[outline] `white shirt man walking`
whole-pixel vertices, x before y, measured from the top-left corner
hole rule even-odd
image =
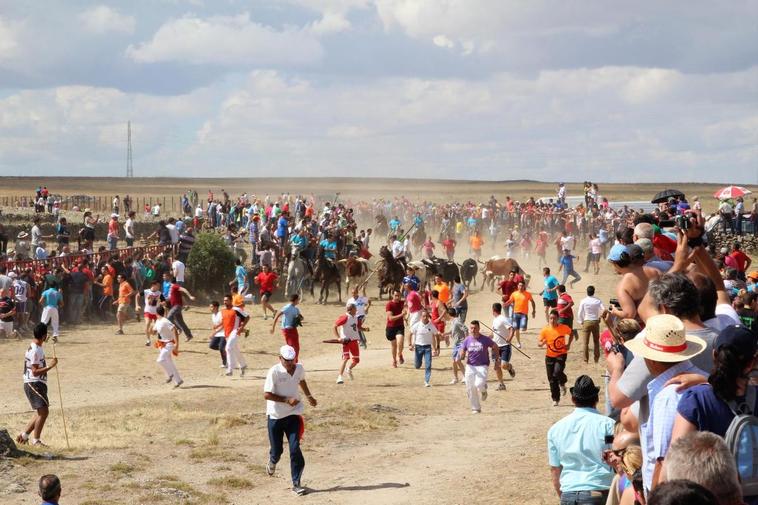
[[[584,362],[587,363],[589,359],[589,339],[591,334],[593,343],[593,352],[594,362],[597,363],[600,355],[599,340],[600,319],[605,311],[605,308],[601,300],[594,296],[595,292],[594,286],[590,285],[586,289],[587,297],[581,300],[577,314],[577,321],[581,328],[584,353]]]
[[[300,441],[304,427],[302,415],[304,408],[298,389],[302,390],[311,406],[316,407],[318,401],[312,396],[305,379],[305,371],[303,365],[295,362],[296,356],[295,349],[287,344],[280,348],[279,363],[268,370],[264,386],[264,397],[267,402],[266,413],[270,447],[270,454],[266,469],[268,475],[272,477],[283,452],[283,437],[287,437],[289,447],[293,492],[298,495],[304,495],[308,491],[300,485],[305,463],[300,446]]]

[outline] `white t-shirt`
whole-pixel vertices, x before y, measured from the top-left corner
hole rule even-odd
[[[172,244],[175,244],[179,242],[179,233],[176,229],[176,226],[173,224],[167,224],[166,227],[169,233],[171,240]]]
[[[22,303],[27,301],[28,283],[20,279],[13,280],[13,288],[15,296],[15,300]]]
[[[222,324],[223,318],[220,310],[213,314],[212,315],[212,324],[214,328]],[[217,337],[225,337],[225,333],[222,325],[222,327],[212,336]]]
[[[411,327],[411,332],[413,336],[413,341],[414,345],[433,345],[433,335],[440,333],[431,322],[424,324],[423,321],[419,321]]]
[[[41,239],[41,230],[39,226],[35,224],[31,229],[31,244],[34,246],[38,245]]]
[[[366,312],[366,309],[368,305],[368,298],[365,296],[360,296],[360,295],[356,298],[352,297],[347,301],[347,305],[352,304],[356,305],[356,316],[365,316]]]
[[[32,373],[32,365],[37,365],[44,368],[46,364],[43,348],[34,342],[33,341],[25,354],[24,373],[24,383],[40,382],[45,383],[47,382],[47,374],[43,374],[35,377]]]
[[[298,363],[292,375],[290,375],[281,363],[270,368],[267,373],[264,385],[264,392],[272,393],[279,396],[301,399],[299,389],[300,382],[305,379],[305,371],[303,365]],[[281,419],[288,416],[302,414],[304,407],[302,400],[296,405],[292,406],[285,402],[275,402],[267,399],[266,414],[273,419]]]
[[[601,254],[602,250],[602,245],[598,237],[590,241],[590,246],[592,254]]]
[[[342,335],[343,340],[359,340],[360,336],[359,336],[357,316],[353,316],[348,313],[345,313],[337,320],[336,325],[340,327],[340,332]]]
[[[568,250],[569,252],[573,251],[575,240],[573,236],[566,236],[560,238],[561,248],[564,250]]]
[[[157,315],[157,310],[160,299],[162,293],[159,291],[155,291],[148,289],[144,291],[144,308],[143,313],[148,314]]]
[[[405,255],[405,249],[403,245],[404,244],[397,240],[393,242],[392,247],[392,253],[394,258],[398,258]]]
[[[155,331],[157,332],[160,340],[166,342],[170,342],[174,341],[175,337],[174,331],[174,326],[168,319],[164,317],[157,320],[154,326]]]
[[[506,339],[510,332],[511,325],[508,319],[505,315],[501,314],[493,319],[492,323],[492,327],[494,331],[492,337],[493,341],[500,347],[510,345]]]
[[[172,271],[175,277],[177,282],[184,282],[185,278],[185,267],[184,263],[176,259],[172,264]]]
[[[133,229],[133,220],[130,218],[128,218],[125,223],[124,227],[125,233],[126,238],[132,239],[134,238]]]
[[[199,205],[198,205],[195,210],[195,217],[200,218],[202,218],[203,214],[203,210],[201,206]]]
[[[152,209],[152,215],[155,216],[159,216],[160,214],[160,205],[156,204]]]

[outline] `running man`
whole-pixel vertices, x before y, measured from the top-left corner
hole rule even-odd
[[[333,328],[334,336],[342,342],[342,362],[336,384],[344,384],[343,375],[346,371],[348,376],[351,380],[355,378],[352,371],[360,361],[359,340],[359,331],[363,329],[368,330],[357,317],[357,307],[353,304],[348,304],[346,308],[346,313],[339,317],[335,322]],[[349,368],[347,365],[348,361],[351,361]]]
[[[59,335],[59,308],[63,306],[63,295],[59,292],[57,283],[53,282],[47,290],[43,291],[38,302],[43,308],[40,322],[46,325],[52,325],[53,333],[53,343],[57,342]]]
[[[567,377],[565,373],[565,369],[567,356],[573,338],[570,327],[558,323],[559,315],[557,309],[552,309],[549,314],[549,324],[540,331],[538,347],[546,347],[546,354],[545,361],[547,376],[550,385],[551,397],[553,401],[553,406],[558,406],[561,395],[566,396],[566,389]]]
[[[174,382],[175,388],[179,388],[183,383],[183,381],[176,366],[173,361],[172,356],[178,355],[179,347],[179,333],[176,327],[169,319],[165,317],[165,307],[161,306],[157,308],[157,318],[152,331],[157,337],[155,347],[159,349],[159,354],[156,361],[164,370],[167,376],[166,384]]]
[[[128,315],[130,299],[135,293],[135,291],[122,273],[117,275],[118,289],[118,299],[112,304],[117,305],[117,323],[119,327],[116,333],[118,335],[124,335],[123,326],[126,321]]]
[[[404,321],[407,315],[407,310],[404,303],[401,298],[401,293],[399,289],[395,289],[392,294],[392,299],[385,305],[386,319],[386,328],[385,333],[386,339],[391,343],[392,365],[396,369],[398,362],[403,365],[404,359],[402,354],[403,348],[405,326]]]
[[[299,336],[297,328],[301,323],[304,318],[297,306],[299,302],[299,294],[292,294],[290,297],[290,303],[286,305],[278,312],[274,318],[270,332],[273,336],[278,319],[283,316],[281,329],[286,345],[291,346],[295,351],[295,363],[298,363],[300,349]]]
[[[32,445],[45,447],[41,440],[41,433],[49,413],[49,401],[47,397],[47,372],[57,365],[57,358],[52,358],[50,365],[47,365],[45,355],[42,346],[47,340],[47,324],[39,323],[34,327],[32,340],[25,354],[23,382],[25,393],[35,414],[22,433],[17,436],[16,441],[20,444],[26,444],[31,440]]]
[[[212,301],[209,307],[211,314],[211,335],[209,338],[209,348],[213,350],[218,350],[221,358],[221,363],[220,368],[227,368],[226,343],[223,325],[223,319],[220,309],[220,305],[218,301]]]
[[[459,383],[458,373],[460,372],[462,378],[464,377],[465,369],[459,358],[463,342],[467,335],[467,328],[461,312],[453,308],[449,308],[448,313],[452,320],[450,327],[450,332],[452,344],[452,362],[453,378],[450,383],[451,385]]]
[[[356,314],[363,324],[371,305],[370,299],[366,296],[359,293],[359,287],[355,286],[352,290],[352,295],[350,299],[348,299],[347,304],[354,303],[357,310]],[[363,349],[367,349],[367,341],[363,331],[359,331],[360,345]],[[364,289],[365,291],[365,284]]]
[[[269,460],[266,466],[266,471],[269,476],[273,476],[284,449],[283,438],[287,438],[290,456],[291,475],[293,486],[293,492],[297,495],[304,495],[308,490],[300,485],[305,462],[300,446],[301,437],[304,429],[304,421],[302,415],[304,408],[298,389],[302,389],[311,407],[317,407],[317,402],[311,393],[305,379],[304,365],[296,363],[296,351],[292,346],[284,345],[279,350],[279,362],[268,370],[263,388],[266,401],[267,426],[270,444]]]
[[[277,311],[270,305],[269,300],[276,287],[278,281],[278,277],[276,273],[271,271],[271,267],[268,265],[264,265],[261,272],[254,279],[255,284],[259,285],[259,289],[264,317],[264,320],[268,319],[267,313],[267,309],[271,311],[273,317],[275,316]]]
[[[182,313],[184,304],[183,295],[185,295],[194,302],[195,298],[187,289],[177,282],[175,277],[172,277],[169,289],[168,302],[169,300],[170,308],[166,317],[170,321],[180,330],[185,333],[187,343],[193,338],[191,331],[185,322]]]
[[[425,387],[431,387],[430,383],[432,362],[432,348],[439,333],[438,329],[431,321],[429,312],[423,309],[420,321],[414,324],[411,328],[411,342],[409,346],[409,350],[415,353],[414,365],[416,369],[420,369],[423,357],[425,368]]]
[[[474,320],[469,324],[470,335],[462,342],[459,362],[465,363],[465,380],[467,392],[473,414],[481,413],[480,394],[482,400],[486,400],[488,395],[487,390],[487,375],[490,362],[490,353],[494,354],[496,367],[500,366],[496,343],[490,338],[480,334],[480,321]]]
[[[511,378],[515,377],[515,369],[510,363],[512,351],[511,342],[513,335],[508,318],[503,313],[503,309],[501,303],[492,303],[492,310],[493,319],[492,324],[493,333],[492,338],[498,347],[498,354],[500,358],[501,366],[496,366],[495,371],[499,383],[497,391],[506,391],[506,386],[503,379],[503,370],[507,370]]]
[[[532,296],[525,288],[525,282],[520,280],[516,291],[514,291],[506,302],[505,307],[513,305],[512,332],[512,338],[515,337],[517,341],[517,347],[521,349],[520,331],[526,331],[528,327],[528,314],[529,304],[531,304],[532,310],[532,318],[536,318],[536,306]]]
[[[160,290],[160,281],[154,279],[151,283],[150,289],[144,290],[144,312],[146,341],[145,346],[150,346],[151,342],[150,338],[153,333],[152,331],[154,324],[157,319],[157,309],[160,303],[164,299],[162,293]],[[139,310],[139,294],[137,294],[137,310]]]
[[[239,367],[240,371],[240,376],[244,377],[247,366],[246,362],[239,348],[238,339],[238,335],[244,332],[246,326],[251,317],[239,307],[233,305],[231,295],[225,295],[223,302],[225,307],[222,311],[222,323],[226,342],[225,347],[227,358],[227,367],[226,376],[232,376],[234,368]]]

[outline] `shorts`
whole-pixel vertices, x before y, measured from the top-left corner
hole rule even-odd
[[[543,304],[545,307],[556,308],[557,306],[557,299],[551,299],[543,298]]]
[[[527,314],[519,313],[515,312],[513,316],[513,328],[518,329],[523,331],[527,330],[528,318]]]
[[[47,395],[47,385],[43,382],[31,382],[29,383],[24,383],[24,390],[32,409],[36,410],[50,406],[49,405],[49,401]]]
[[[560,323],[558,324],[563,324],[573,329],[573,317],[571,318],[566,318],[559,317],[558,321]]]
[[[404,335],[404,326],[397,327],[387,327],[385,331],[385,336],[388,341],[395,341],[398,334],[400,335]]]
[[[8,335],[12,334],[13,330],[14,322],[12,321],[0,321],[0,331],[3,331]]]
[[[351,340],[342,344],[342,357],[344,361],[352,357],[353,361],[357,361],[359,358],[359,340]]]
[[[460,357],[460,355],[462,347],[462,342],[460,342],[453,345],[452,354],[451,356],[453,361],[457,361]]]
[[[147,320],[157,321],[157,314],[148,313],[144,313],[144,318]]]
[[[127,313],[129,308],[129,305],[127,304],[119,304],[117,310],[118,313]]]
[[[225,343],[225,337],[223,336],[212,336],[209,343],[209,348],[213,350],[217,350],[224,349],[226,344]]]
[[[499,347],[499,351],[500,359],[502,363],[509,363],[511,358],[512,352],[512,347],[511,345],[507,345],[505,346],[501,346]]]
[[[15,302],[17,314],[25,314],[27,311],[27,301],[17,301]]]
[[[272,293],[271,291],[261,291],[260,294],[261,298],[266,297],[267,299],[271,297]]]

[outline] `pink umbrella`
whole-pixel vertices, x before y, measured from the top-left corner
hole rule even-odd
[[[748,189],[738,186],[728,186],[721,189],[714,193],[714,197],[721,200],[731,199],[744,196],[751,193]]]

